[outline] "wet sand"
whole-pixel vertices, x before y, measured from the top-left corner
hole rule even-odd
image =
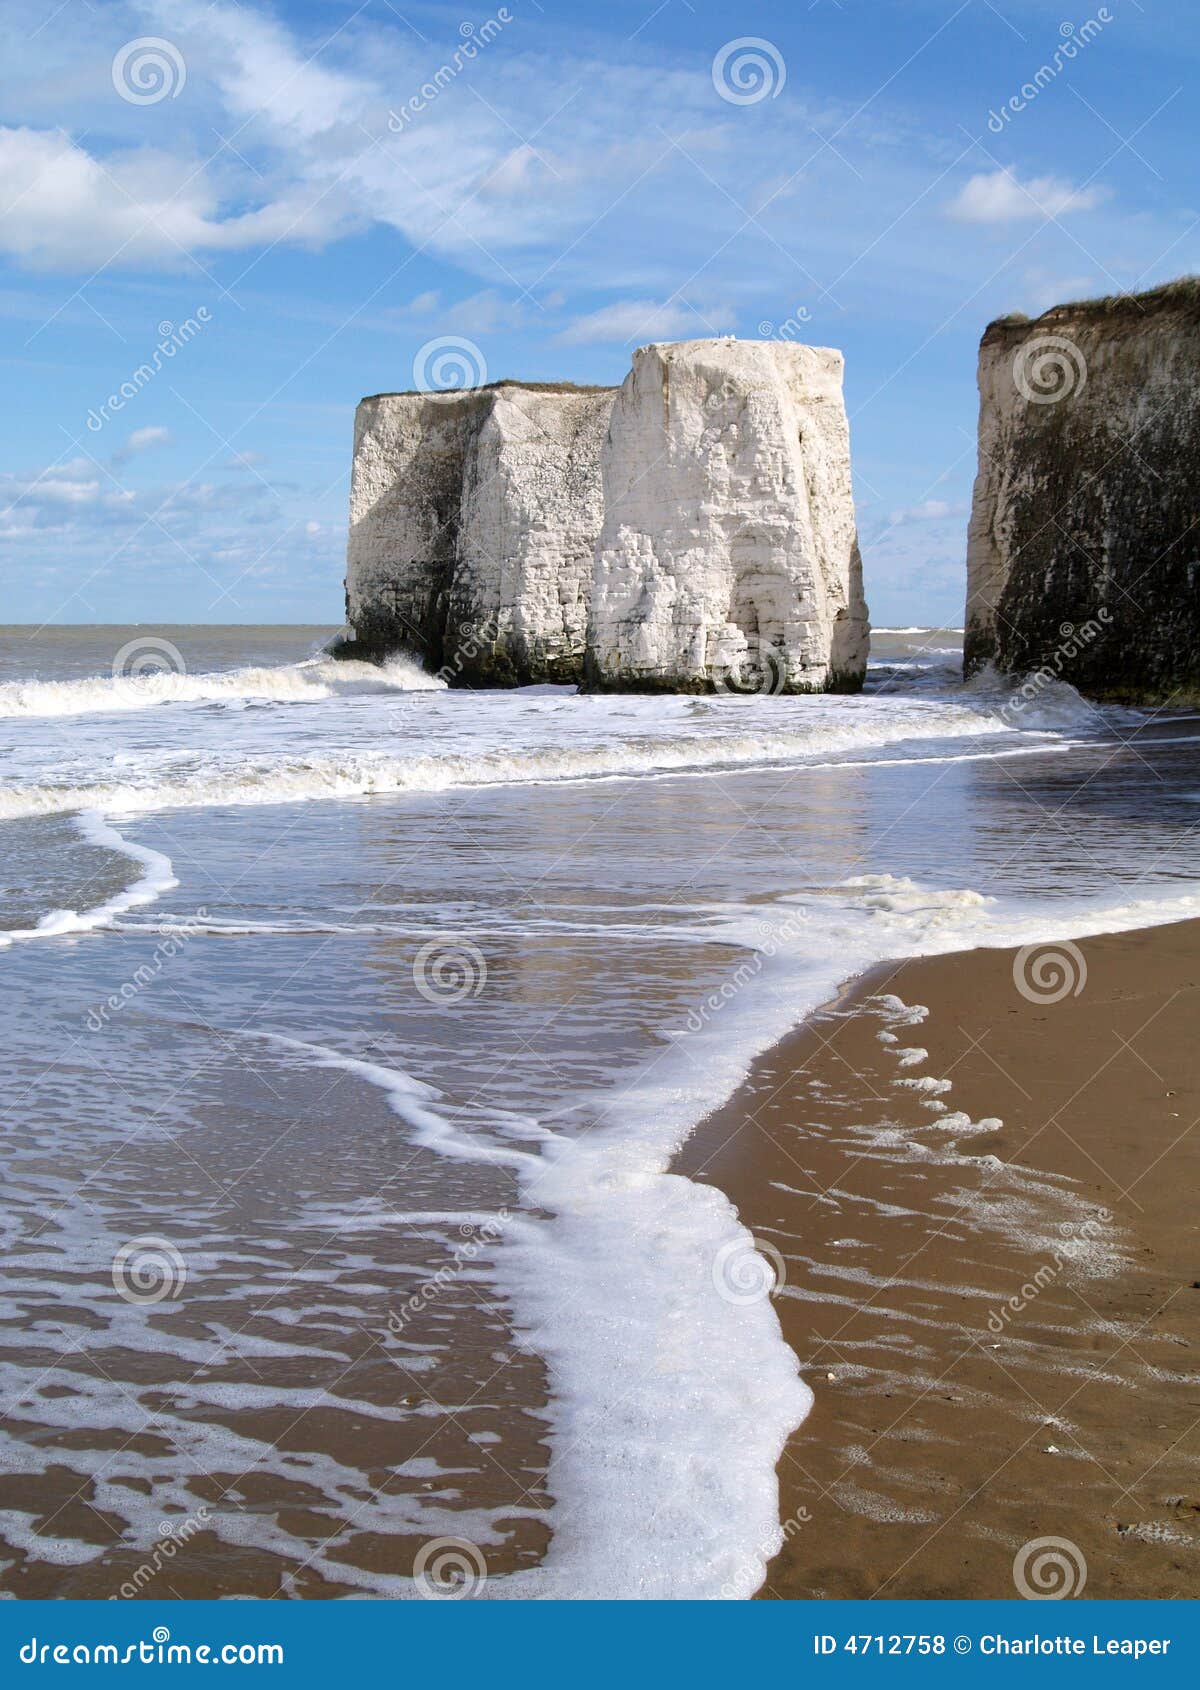
[[[774,1308],[817,1396],[811,1415],[790,1440],[779,1467],[785,1539],[760,1594],[776,1598],[1017,1598],[1026,1589],[1115,1598],[1195,1597],[1200,1566],[1200,1048],[1200,922],[1045,947],[1020,964],[1014,951],[978,951],[884,967],[865,977],[757,1064],[744,1089],[686,1145],[679,1167],[724,1189],[778,1270]]]
[[[0,1431],[30,1448],[29,1462],[0,1467],[0,1594],[25,1599],[326,1599],[401,1592],[430,1540],[481,1538],[480,1519],[495,1518],[478,1554],[490,1577],[537,1564],[547,1543],[544,1365],[519,1336],[484,1272],[496,1232],[465,1217],[482,1192],[456,1168],[440,1174],[443,1199],[467,1221],[440,1229],[405,1223],[420,1152],[397,1144],[386,1100],[340,1073],[322,1077],[314,1112],[312,1076],[266,1060],[237,1079],[246,1113],[210,1111],[181,1154],[172,1138],[139,1146],[140,1171],[170,1192],[177,1165],[248,1170],[225,1202],[196,1192],[193,1213],[172,1212],[168,1223],[193,1269],[181,1295],[130,1307],[121,1330],[127,1343],[96,1346],[93,1336],[124,1310],[103,1255],[69,1277],[48,1267],[8,1333],[17,1387],[0,1394]],[[379,1157],[378,1202],[347,1196],[330,1141]],[[249,1135],[261,1089],[291,1130],[265,1145]],[[33,1213],[22,1251],[33,1255],[60,1220],[53,1204]],[[176,1481],[179,1500],[164,1508],[150,1493],[164,1473]],[[14,1300],[31,1271],[15,1267],[6,1257],[7,1287]],[[307,1226],[297,1216],[305,1200],[319,1204]],[[145,1231],[131,1208],[125,1235]],[[278,1552],[262,1541],[278,1521]]]

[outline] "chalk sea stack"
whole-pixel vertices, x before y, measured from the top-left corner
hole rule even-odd
[[[404,651],[455,685],[510,685],[549,680],[628,690],[854,691],[863,681],[869,636],[853,510],[840,352],[785,343],[717,339],[640,348],[622,389],[510,382],[454,393],[389,393],[362,400],[356,418],[346,593],[351,639],[341,653],[378,659]]]
[[[1008,316],[989,325],[981,341],[979,368],[979,461],[969,532],[964,667],[968,676],[989,660],[1004,672],[1050,671],[1092,698],[1137,704],[1194,703],[1200,698],[1200,281],[1188,279],[1144,293],[1056,307],[1034,320]]]
[[[596,553],[588,647],[588,675],[595,685],[703,690],[729,682],[772,691],[857,690],[865,671],[869,634],[851,491],[848,427],[842,397],[842,356],[834,350],[784,343],[718,339],[642,347],[616,401],[604,456],[604,521]]]

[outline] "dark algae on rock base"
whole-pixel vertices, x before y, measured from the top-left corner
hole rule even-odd
[[[987,326],[980,347],[979,463],[970,522],[964,668],[968,676],[988,661],[1013,674],[1047,670],[1095,699],[1144,704],[1185,704],[1200,701],[1200,280],[1187,279],[1147,292],[1055,307],[1034,320],[1008,316]]]

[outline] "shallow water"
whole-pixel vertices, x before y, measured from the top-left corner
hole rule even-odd
[[[1200,730],[1191,718],[1095,710],[1054,684],[1024,694],[957,681],[954,631],[877,632],[869,688],[857,699],[579,697],[565,689],[447,693],[401,662],[382,672],[321,660],[316,629],[65,630],[0,636],[3,1035],[7,1052],[0,1327],[0,1585],[21,1595],[228,1594],[412,1593],[431,1539],[463,1538],[466,1581],[481,1594],[750,1594],[778,1533],[773,1463],[809,1399],[768,1303],[728,1300],[716,1268],[747,1241],[721,1194],[666,1172],[674,1146],[738,1083],[748,1061],[859,968],[887,956],[1136,925],[1200,912]]]

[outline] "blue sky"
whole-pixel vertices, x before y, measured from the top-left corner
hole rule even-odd
[[[975,347],[991,316],[1154,283],[1200,268],[1195,112],[1200,7],[1157,0],[908,0],[808,0],[737,8],[686,0],[510,0],[506,6],[232,0],[6,0],[0,25],[4,87],[0,150],[0,329],[9,400],[0,414],[0,562],[4,621],[339,621],[353,409],[361,394],[408,387],[438,368],[437,342],[461,343],[473,376],[620,382],[637,343],[708,335],[787,336],[844,350],[860,525],[873,620],[887,625],[961,619],[966,516],[974,470]]]

